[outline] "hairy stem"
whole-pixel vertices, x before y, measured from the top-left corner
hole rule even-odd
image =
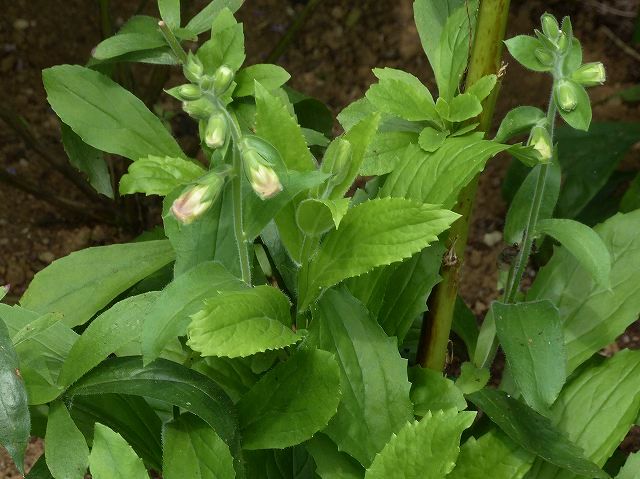
[[[444,368],[445,364],[450,331],[457,297],[460,274],[468,235],[468,231],[479,177],[475,177],[460,194],[455,211],[462,215],[452,226],[449,232],[450,257],[457,258],[441,268],[442,281],[436,286],[429,299],[428,310],[424,315],[418,350],[417,361],[421,366],[440,371]],[[478,13],[475,37],[473,44],[465,86],[470,86],[484,75],[499,73],[503,47],[502,41],[505,33],[508,16],[510,0],[481,0]],[[479,118],[481,131],[487,131],[491,125],[498,89],[498,84],[491,95],[484,101],[482,113]]]

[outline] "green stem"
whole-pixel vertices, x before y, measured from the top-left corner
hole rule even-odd
[[[525,269],[530,257],[533,245],[535,232],[544,195],[546,180],[549,168],[549,163],[541,165],[539,170],[532,202],[524,232],[521,247],[510,269],[505,290],[504,299],[506,303],[514,303],[519,290],[519,286]],[[553,98],[551,98],[549,104],[547,115],[547,126],[551,140],[551,144],[553,144],[555,121],[557,110]]]
[[[449,337],[458,291],[459,280],[478,181],[477,176],[461,192],[456,210],[461,216],[452,226],[449,233],[449,240],[452,257],[457,258],[451,265],[443,265],[441,272],[442,280],[434,290],[429,299],[429,308],[423,320],[417,358],[418,363],[424,367],[441,371],[445,365]],[[472,49],[466,83],[467,88],[486,74],[497,74],[500,68],[503,46],[503,42],[508,16],[510,0],[481,0],[478,15],[475,38]],[[479,119],[481,131],[486,131],[490,128],[499,88],[497,85],[491,95],[485,100],[482,113]]]
[[[161,20],[157,23],[165,39],[175,55],[178,59],[180,63],[185,64],[187,60],[187,55],[185,51],[182,46],[173,33],[169,27],[165,22]]]

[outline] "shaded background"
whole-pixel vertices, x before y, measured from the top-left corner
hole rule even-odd
[[[128,240],[137,232],[95,221],[53,205],[41,198],[44,191],[83,203],[87,201],[72,184],[45,161],[45,155],[64,159],[58,119],[47,104],[41,80],[41,69],[61,63],[84,64],[104,33],[97,0],[0,0],[0,108],[7,116],[9,109],[26,119],[35,139],[27,141],[0,119],[0,165],[5,181],[0,181],[0,284],[11,283],[10,300],[17,300],[35,273],[55,259],[78,249]],[[323,0],[278,62],[292,74],[291,86],[328,104],[335,114],[362,95],[374,80],[371,69],[377,66],[388,66],[413,72],[435,92],[435,85],[413,24],[411,0]],[[581,1],[513,1],[507,36],[532,32],[544,11],[571,16],[577,36],[583,44],[585,61],[604,61],[608,77],[606,85],[589,90],[594,106],[594,121],[640,121],[640,103],[623,101],[616,93],[640,83],[640,45],[632,42],[639,8],[639,0]],[[466,260],[461,294],[477,316],[483,315],[496,295],[497,257],[505,246],[500,242],[506,208],[499,189],[510,159],[501,157],[491,162],[482,177]],[[248,64],[263,62],[306,2],[297,0],[247,0],[237,15],[244,22]],[[499,118],[516,105],[529,104],[545,108],[550,82],[545,75],[527,72],[506,56],[507,67],[495,118]],[[156,107],[166,116],[176,113],[171,122],[178,139],[187,149],[197,143],[195,124],[179,112],[179,104],[163,94]],[[111,22],[114,31],[135,12],[157,16],[154,0],[110,0]],[[640,330],[634,325],[610,349],[639,345]],[[149,67],[135,67],[137,95],[149,91]],[[637,170],[640,163],[640,142],[628,152],[620,168]],[[20,477],[3,453],[0,457],[0,478]],[[208,2],[183,0],[183,18],[187,19]],[[633,450],[640,448],[640,432],[633,431],[624,447]],[[18,180],[34,187],[37,194],[29,194],[14,186]],[[33,461],[41,452],[41,445],[34,441],[27,461]],[[157,222],[152,204],[151,215],[143,224]],[[177,82],[180,76],[173,72],[168,84]]]

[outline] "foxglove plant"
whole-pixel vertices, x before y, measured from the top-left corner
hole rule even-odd
[[[27,477],[82,478],[88,469],[94,478],[144,478],[152,468],[166,478],[498,478],[610,477],[602,468],[640,412],[640,355],[625,350],[604,361],[594,355],[635,319],[640,309],[640,243],[632,230],[640,225],[638,211],[617,215],[593,230],[576,222],[551,218],[559,184],[553,132],[556,112],[571,126],[587,129],[592,115],[584,88],[605,81],[601,64],[582,65],[580,45],[567,18],[559,25],[551,15],[542,16],[543,32],[507,41],[510,53],[528,68],[553,74],[554,89],[548,114],[527,106],[508,113],[494,139],[486,139],[476,119],[490,103],[499,71],[479,75],[461,92],[471,44],[481,45],[492,1],[476,2],[415,0],[414,12],[424,49],[434,71],[439,94],[437,100],[415,76],[390,68],[373,70],[379,81],[337,117],[346,132],[332,139],[300,119],[313,100],[284,86],[290,75],[275,65],[245,65],[243,26],[232,15],[242,2],[214,0],[182,28],[179,0],[158,0],[161,20],[136,16],[96,48],[96,58],[161,62],[180,66],[188,82],[167,91],[199,125],[201,162],[187,156],[155,115],[128,91],[94,69],[65,65],[45,70],[43,76],[50,104],[64,123],[88,145],[132,160],[119,192],[164,196],[163,227],[128,243],[87,249],[62,258],[38,273],[17,306],[0,305],[0,440],[21,468],[29,434],[45,437],[45,453]],[[459,215],[452,211],[463,190],[491,157],[506,151],[532,169],[511,206],[504,235],[520,247],[505,281],[504,298],[494,303],[481,329],[459,309],[452,325],[471,357],[455,380],[443,376],[441,367],[424,368],[415,363],[418,349],[430,348],[420,333],[427,301],[442,266],[456,261],[446,234]],[[562,243],[526,295],[518,289],[534,240],[546,234]],[[485,386],[498,343],[505,351],[508,367],[500,390]],[[182,44],[211,29],[211,37],[193,51],[184,51]],[[358,175],[375,177],[351,196],[347,195]],[[639,456],[631,456],[618,478],[631,478]],[[519,134],[529,134],[526,144],[505,143]],[[444,357],[445,349],[435,345],[429,354]],[[449,324],[437,328],[448,340]],[[475,420],[481,410],[490,420]]]

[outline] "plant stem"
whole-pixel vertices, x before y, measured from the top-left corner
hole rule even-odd
[[[540,210],[544,194],[546,180],[549,168],[549,163],[542,165],[538,172],[535,190],[523,236],[521,247],[510,269],[505,290],[504,299],[506,303],[513,303],[519,290],[519,286],[531,252],[533,244],[535,231],[539,217]],[[551,97],[549,103],[547,115],[547,126],[551,140],[551,145],[553,142],[556,112],[557,112],[553,97]]]
[[[444,368],[445,364],[450,331],[458,292],[459,279],[467,241],[469,227],[478,181],[477,176],[460,193],[455,211],[462,215],[452,226],[449,233],[449,245],[452,253],[456,259],[451,266],[444,265],[441,269],[442,280],[436,287],[429,298],[428,311],[424,315],[418,349],[417,361],[421,366],[440,371]],[[503,40],[507,23],[510,0],[481,0],[478,13],[475,37],[473,44],[465,86],[470,86],[483,76],[499,72],[503,48]],[[479,118],[481,132],[490,128],[499,88],[499,83],[490,96],[485,100],[482,113]]]
[[[161,20],[157,23],[165,39],[180,63],[185,64],[187,60],[187,55],[185,51],[182,46],[173,33],[169,27],[165,22]]]

